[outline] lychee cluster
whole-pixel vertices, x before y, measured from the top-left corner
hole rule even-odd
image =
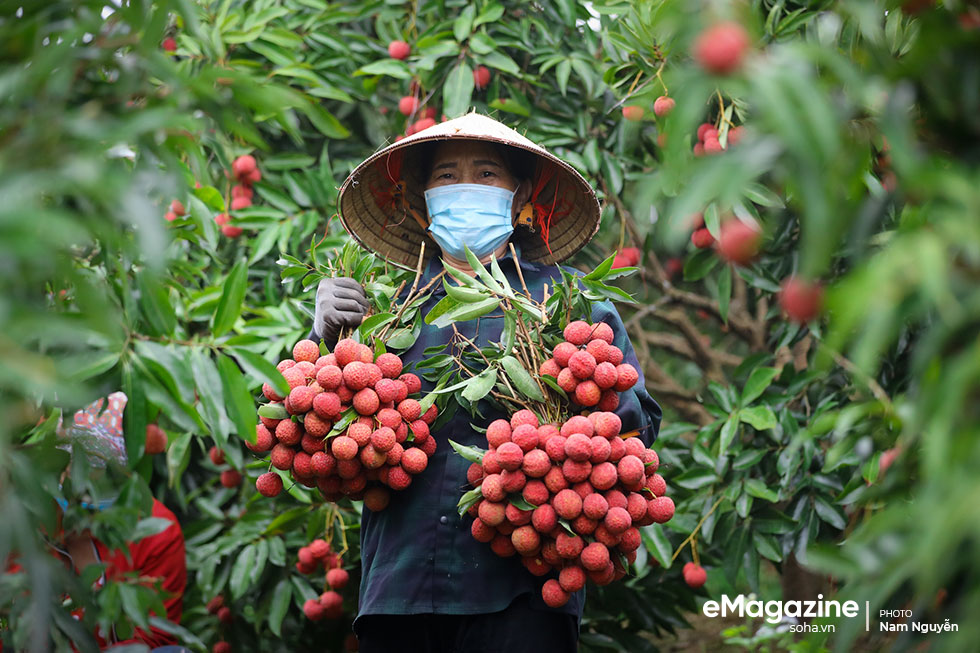
[[[332,353],[321,356],[318,344],[303,339],[292,349],[293,358],[281,361],[277,366],[291,388],[287,397],[282,397],[268,384],[263,385],[263,394],[275,405],[281,405],[288,417],[279,420],[260,416],[255,444],[245,443],[255,453],[269,452],[272,466],[290,473],[296,481],[308,487],[317,487],[327,501],[337,501],[344,496],[363,501],[365,506],[375,512],[384,509],[390,500],[389,490],[403,490],[411,484],[413,476],[424,471],[437,443],[428,430],[438,414],[434,404],[424,411],[415,396],[421,391],[421,381],[416,374],[402,372],[402,360],[395,354],[383,353],[375,357],[372,349],[351,339],[341,339]],[[282,478],[272,470],[257,478],[256,487],[264,496],[277,496],[283,489]],[[347,425],[336,433],[333,426],[342,420]]]
[[[238,470],[234,469],[230,467],[222,470],[220,476],[220,482],[223,487],[228,488],[238,487],[241,483],[242,479],[242,475]],[[220,467],[225,465],[226,459],[224,451],[216,446],[212,446],[209,452],[209,458],[214,465]]]
[[[591,325],[584,321],[578,320],[569,323],[564,330],[564,341],[555,346],[551,357],[540,366],[538,373],[554,377],[559,387],[566,392],[570,400],[579,406],[602,411],[613,411],[619,406],[619,393],[629,389],[638,381],[638,371],[631,364],[623,363],[623,351],[613,344],[613,330],[608,324],[601,322]]]
[[[639,264],[641,257],[641,252],[639,248],[635,247],[625,247],[615,253],[611,268],[612,269],[635,266]]]
[[[548,606],[557,607],[567,602],[570,594],[582,588],[587,578],[602,586],[623,577],[641,543],[639,527],[668,521],[674,515],[674,502],[666,495],[666,481],[657,471],[660,460],[654,450],[646,448],[638,437],[621,437],[621,419],[613,412],[599,411],[571,417],[562,424],[541,424],[529,409],[514,413],[509,420],[499,419],[490,424],[486,433],[489,449],[468,471],[468,481],[481,489],[481,497],[468,511],[475,518],[470,531],[477,541],[488,543],[496,554],[503,557],[519,555],[525,567],[538,577],[557,571],[557,577],[545,581],[541,593]]]
[[[234,619],[234,615],[230,607],[225,604],[225,600],[223,594],[218,594],[207,602],[206,609],[209,614],[216,616],[222,628],[226,627],[233,623]],[[212,649],[212,653],[231,653],[232,649],[231,644],[226,641],[222,640],[215,643]]]
[[[312,621],[319,621],[323,619],[339,619],[343,613],[343,598],[339,592],[349,583],[349,572],[343,569],[341,557],[331,550],[329,543],[325,539],[318,538],[299,549],[296,567],[299,572],[305,574],[313,573],[322,565],[326,570],[325,582],[327,589],[317,598],[309,599],[304,603],[303,610],[306,617]]]
[[[252,185],[260,181],[262,177],[254,157],[250,155],[243,155],[236,158],[232,164],[231,176],[237,180],[238,184],[232,187],[231,192],[230,210],[235,211],[243,209],[252,205],[253,190]],[[221,226],[221,231],[225,236],[234,238],[242,234],[242,228],[228,224],[231,219],[228,213],[221,213],[214,217],[215,222]]]
[[[696,156],[719,153],[731,146],[737,144],[743,135],[744,128],[741,126],[731,127],[728,132],[725,145],[722,144],[719,138],[719,131],[712,123],[702,123],[697,130],[697,136],[698,142],[693,146],[693,151]]]

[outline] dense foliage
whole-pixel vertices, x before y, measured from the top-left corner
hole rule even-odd
[[[60,527],[54,496],[70,499],[63,523],[116,545],[155,526],[138,518],[153,493],[178,512],[187,540],[190,575],[181,638],[200,651],[222,638],[243,649],[298,650],[311,640],[338,651],[356,607],[356,591],[346,590],[345,619],[312,623],[299,608],[324,585],[295,571],[298,547],[325,535],[356,577],[358,503],[337,511],[296,486],[273,502],[256,495],[253,478],[266,469],[240,443],[254,437],[255,401],[262,383],[282,384],[272,364],[309,331],[315,282],[333,268],[371,280],[379,298],[410,275],[355,251],[335,217],[337,189],[354,164],[416,123],[429,107],[450,118],[473,108],[494,114],[575,165],[598,189],[604,208],[601,233],[571,264],[587,270],[626,246],[642,249],[638,273],[614,282],[638,301],[620,305],[653,395],[666,409],[658,450],[678,514],[665,526],[648,526],[633,579],[590,593],[581,639],[588,650],[641,650],[684,624],[703,596],[767,590],[759,577],[776,570],[786,599],[807,585],[870,605],[873,629],[879,609],[912,609],[915,621],[958,623],[960,632],[933,635],[943,650],[967,650],[979,635],[980,548],[975,505],[980,457],[980,283],[980,98],[980,9],[962,0],[941,3],[851,0],[714,2],[424,1],[416,3],[307,0],[133,0],[118,7],[91,0],[0,3],[0,394],[7,411],[0,428],[0,560],[14,554],[26,573],[0,576],[0,637],[12,649],[92,649],[95,624],[144,624],[154,596],[133,579],[117,579],[97,594],[47,552]],[[79,465],[59,483],[68,456],[56,447],[53,417],[120,388],[130,397],[125,421],[129,467],[113,480],[122,490],[114,508],[93,514],[77,506],[93,482]],[[695,212],[715,240],[731,215],[763,229],[761,255],[745,266],[689,242]],[[750,44],[741,63],[725,74],[709,73],[696,43],[703,30],[724,20],[743,24]],[[792,275],[826,284],[825,311],[806,325],[785,318],[777,299],[782,281]],[[231,211],[232,233],[213,220],[232,209],[231,161],[250,152],[261,170],[251,207]],[[863,632],[863,620],[851,619],[819,643],[847,650]],[[690,590],[681,579],[681,563],[693,558],[710,569],[705,590]],[[711,123],[724,152],[695,157],[698,124]],[[166,455],[144,456],[144,433],[154,421],[170,438]],[[221,593],[234,615],[222,624],[204,606]],[[217,472],[230,466],[246,475],[240,487],[224,488]],[[387,54],[395,39],[412,46],[404,61]],[[662,94],[677,102],[666,116],[652,109]],[[410,117],[397,110],[404,95],[420,100]],[[205,454],[215,444],[229,460],[219,468]],[[182,202],[187,215],[164,220],[173,199]],[[645,109],[639,121],[623,117],[626,106]],[[68,616],[76,605],[87,608],[81,622]]]

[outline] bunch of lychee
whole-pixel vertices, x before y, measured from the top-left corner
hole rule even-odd
[[[263,393],[273,404],[283,406],[285,417],[281,419],[260,416],[255,444],[246,442],[247,448],[258,453],[270,452],[271,466],[290,473],[297,483],[320,490],[327,501],[339,501],[343,496],[362,501],[372,511],[384,510],[390,499],[389,490],[403,490],[411,484],[413,477],[425,469],[437,445],[429,429],[438,414],[434,404],[424,411],[416,396],[421,390],[421,381],[416,374],[404,373],[401,359],[391,352],[376,356],[370,347],[348,338],[339,341],[331,354],[321,355],[318,345],[311,340],[301,340],[292,350],[293,358],[281,361],[277,367],[289,385],[288,397],[280,396],[270,384],[263,385]],[[265,496],[277,496],[283,489],[282,477],[271,471],[258,476],[256,487]],[[333,429],[342,419],[347,426]]]
[[[237,469],[230,468],[221,470],[220,479],[221,485],[226,488],[231,488],[238,487],[241,483],[242,479],[242,475]],[[226,459],[224,451],[216,446],[212,446],[209,452],[209,458],[214,465],[220,467],[226,463]]]
[[[208,613],[216,616],[222,627],[229,626],[234,620],[234,615],[230,607],[225,604],[225,600],[223,594],[219,594],[208,601],[206,608]],[[231,644],[226,641],[222,640],[215,643],[212,649],[212,653],[231,653],[232,649]]]
[[[349,583],[349,573],[342,568],[342,561],[339,555],[332,551],[328,542],[321,538],[313,540],[309,545],[300,548],[296,565],[297,570],[301,573],[308,574],[317,570],[321,565],[326,568],[325,581],[327,588],[318,598],[309,599],[304,603],[303,610],[306,617],[312,621],[318,621],[324,619],[339,619],[343,613],[343,598],[339,592]]]
[[[612,344],[614,335],[611,327],[602,321],[590,326],[586,321],[578,320],[568,323],[563,332],[565,340],[554,347],[551,357],[540,366],[539,374],[552,376],[573,402],[579,406],[604,411],[613,411],[619,406],[619,393],[629,389],[638,381],[638,372],[630,363],[623,363],[623,351]]]
[[[252,185],[261,180],[262,176],[254,157],[250,155],[241,155],[234,160],[232,164],[231,176],[239,182],[231,188],[230,210],[235,211],[243,209],[252,205],[253,190]],[[214,219],[221,227],[222,233],[228,237],[238,237],[242,232],[242,228],[228,224],[231,218],[228,213],[219,213]]]
[[[731,127],[728,132],[725,145],[722,144],[719,137],[719,131],[712,123],[702,123],[697,130],[697,136],[698,142],[694,145],[693,150],[696,156],[719,153],[731,146],[736,144],[742,138],[744,129],[742,126]]]
[[[475,518],[470,531],[477,541],[488,543],[496,554],[503,557],[518,555],[526,568],[535,575],[558,574],[543,583],[542,598],[551,607],[561,606],[590,579],[601,586],[623,577],[641,545],[640,526],[667,522],[674,514],[674,502],[666,495],[666,481],[657,471],[660,460],[654,450],[646,447],[638,437],[621,437],[621,420],[615,413],[604,411],[570,417],[563,424],[541,424],[530,410],[519,410],[509,420],[497,419],[489,425],[486,433],[489,449],[468,471],[468,481],[481,489],[481,497],[468,511]]]

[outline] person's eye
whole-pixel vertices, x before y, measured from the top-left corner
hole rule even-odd
[[[447,172],[441,174],[437,176],[437,179],[452,179],[453,177],[452,173]]]
[[[497,177],[496,173],[491,170],[485,170],[481,172],[481,176],[485,178],[492,177]]]

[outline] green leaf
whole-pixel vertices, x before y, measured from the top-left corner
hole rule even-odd
[[[440,328],[444,328],[455,322],[463,322],[478,318],[495,310],[500,306],[500,299],[494,297],[490,297],[482,301],[471,304],[462,304],[438,317],[432,321],[433,326]]]
[[[767,501],[774,502],[778,501],[779,497],[778,493],[769,488],[762,480],[755,478],[750,478],[744,480],[744,486],[746,491],[753,496]]]
[[[448,76],[443,86],[443,110],[448,118],[452,119],[463,115],[469,108],[475,83],[473,77],[473,71],[465,62],[461,62]]]
[[[447,299],[451,299],[459,303],[471,303],[483,300],[487,298],[488,294],[484,291],[468,287],[464,287],[452,284],[451,285],[445,277],[443,279],[443,285],[448,296],[439,301],[440,304]]]
[[[758,430],[765,430],[774,428],[777,423],[777,419],[774,413],[768,406],[760,405],[740,409],[739,414],[739,418],[741,421],[749,424]]]
[[[516,390],[521,394],[533,400],[541,402],[546,401],[539,387],[529,373],[515,357],[509,355],[502,358],[500,362],[510,380],[514,385]]]
[[[725,455],[731,443],[734,439],[738,431],[739,418],[739,414],[737,411],[728,417],[721,429],[719,441],[719,457]]]
[[[494,23],[500,19],[503,15],[505,10],[503,6],[497,3],[492,3],[484,8],[474,21],[473,26],[474,29],[479,26],[486,23]]]
[[[587,274],[583,277],[583,280],[593,281],[594,280],[600,280],[611,270],[615,254],[613,254],[606,259],[596,268],[591,272]]]
[[[243,348],[231,347],[226,350],[236,359],[246,373],[265,383],[269,383],[278,395],[285,397],[290,389],[282,375],[273,364],[261,356]]]
[[[686,489],[695,490],[713,483],[718,480],[713,470],[695,468],[687,471],[673,479],[672,483],[677,485]]]
[[[240,315],[246,287],[247,275],[247,265],[244,258],[236,262],[223,284],[222,293],[212,320],[212,331],[215,336],[220,336],[227,332],[234,324]]]
[[[460,14],[453,23],[453,31],[455,39],[461,43],[467,39],[471,32],[473,25],[476,7],[470,3]]]
[[[229,588],[234,599],[240,598],[250,586],[251,582],[251,573],[256,554],[256,548],[255,544],[247,544],[237,556],[232,568],[229,584]]]
[[[533,510],[537,507],[526,500],[519,494],[513,494],[508,497],[509,503],[514,506],[523,511]]]
[[[470,402],[475,402],[485,397],[491,390],[497,382],[497,369],[492,367],[469,380],[461,395]]]
[[[250,443],[255,443],[256,433],[256,422],[254,418],[254,405],[253,400],[247,389],[243,375],[236,364],[228,355],[218,355],[218,368],[221,379],[226,409],[235,425],[239,437]]]
[[[483,457],[486,451],[477,447],[473,446],[462,445],[450,439],[449,443],[458,454],[466,460],[472,463],[482,464]]]
[[[822,496],[818,495],[814,497],[814,508],[819,518],[837,529],[842,530],[846,527],[846,519],[840,508],[831,504]]]
[[[384,58],[371,63],[354,72],[354,76],[369,75],[383,75],[393,77],[397,79],[411,79],[412,73],[408,66],[402,61],[389,58]]]
[[[288,578],[283,578],[275,587],[269,609],[268,618],[269,627],[272,633],[278,637],[281,637],[281,628],[282,622],[290,604],[292,597],[292,588]]]
[[[501,335],[501,348],[505,353],[513,350],[516,340],[517,319],[513,311],[504,310],[504,326]]]
[[[447,296],[443,298],[431,308],[424,318],[424,322],[431,325],[436,319],[453,309],[459,306],[460,302],[447,293]]]
[[[758,553],[764,557],[775,562],[780,562],[782,558],[781,550],[775,537],[761,533],[753,529],[752,536],[753,542]]]
[[[663,569],[671,568],[672,562],[673,548],[668,539],[661,524],[654,524],[641,528],[641,537],[647,550],[658,562]]]
[[[464,493],[461,497],[457,505],[458,514],[462,517],[472,506],[482,498],[482,491],[480,487],[478,487]]]
[[[484,55],[481,59],[481,63],[489,67],[491,67],[512,75],[519,75],[520,69],[518,65],[508,56],[502,52],[498,51],[494,51]]]
[[[732,265],[725,265],[719,275],[717,289],[717,300],[719,304],[719,311],[722,321],[727,324],[727,317],[730,303],[732,287]]]
[[[709,249],[699,250],[699,251],[688,257],[684,264],[683,275],[685,281],[696,281],[701,279],[709,273],[720,261],[719,257],[715,255],[713,251]]]
[[[278,403],[276,404],[265,404],[259,407],[258,412],[258,416],[270,419],[276,419],[280,420],[289,418],[289,414],[282,403]]]
[[[525,106],[513,98],[500,99],[499,98],[494,100],[490,104],[490,108],[526,117],[530,117],[530,109]]]
[[[140,292],[139,301],[142,312],[150,326],[160,335],[171,335],[176,327],[176,316],[166,287],[161,284],[152,271],[144,269],[137,275],[137,283]]]
[[[745,406],[749,404],[763,393],[768,387],[779,373],[779,369],[768,367],[763,367],[754,369],[743,389],[740,401],[740,406]]]

